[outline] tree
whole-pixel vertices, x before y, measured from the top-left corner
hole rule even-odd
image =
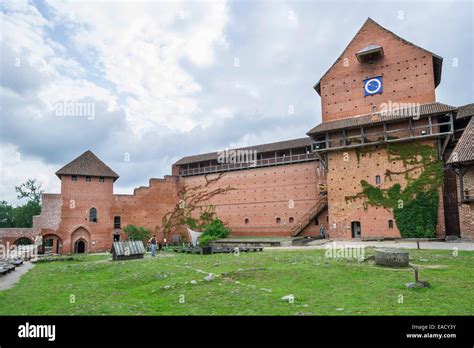
[[[123,229],[126,234],[129,240],[140,240],[146,243],[146,242],[151,236],[151,232],[147,229],[146,228],[133,225],[128,225]]]
[[[20,199],[24,198],[28,198],[30,202],[31,201],[35,202],[39,204],[41,200],[41,196],[44,191],[45,190],[41,190],[41,188],[42,184],[35,179],[30,179],[30,177],[27,181],[18,186],[15,187],[15,191],[17,192],[17,197]]]
[[[41,214],[41,207],[39,203],[34,201],[30,201],[22,206],[15,207],[13,210],[13,227],[20,228],[27,228],[32,227],[33,223],[33,216]]]
[[[13,216],[14,208],[5,201],[0,201],[0,228],[4,228],[13,227]]]

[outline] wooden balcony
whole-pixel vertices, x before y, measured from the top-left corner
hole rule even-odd
[[[313,151],[320,153],[339,150],[390,143],[402,142],[412,140],[419,140],[433,138],[440,138],[445,137],[454,133],[453,115],[450,114],[440,119],[431,116],[415,120],[411,118],[394,122],[389,121],[361,126],[356,128],[341,129],[328,131],[322,134],[312,135],[313,142],[312,147]]]
[[[179,174],[181,176],[190,176],[231,171],[250,169],[256,168],[290,164],[295,163],[314,161],[318,158],[315,153],[308,153],[306,154],[290,155],[286,156],[266,158],[257,160],[253,162],[239,163],[227,163],[195,168],[184,168],[180,167]]]

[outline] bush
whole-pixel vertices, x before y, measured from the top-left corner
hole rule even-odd
[[[216,218],[212,220],[209,224],[205,225],[204,231],[199,240],[199,246],[205,246],[209,245],[213,241],[219,239],[226,238],[230,234],[230,230],[225,226],[221,220]]]
[[[124,229],[124,231],[127,236],[129,240],[140,240],[146,243],[151,236],[151,232],[147,229],[146,228],[133,225],[127,225]]]

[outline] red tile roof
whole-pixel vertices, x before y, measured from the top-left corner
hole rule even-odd
[[[114,182],[120,176],[116,173],[96,156],[92,151],[88,150],[78,157],[60,169],[55,173],[60,179],[62,175],[70,175],[93,176],[98,176],[109,177],[114,178]]]
[[[233,150],[245,150],[256,151],[259,153],[287,150],[291,148],[311,147],[311,141],[309,137],[304,137],[306,138],[301,138],[271,143],[240,148],[232,149]],[[176,165],[181,165],[199,162],[203,161],[207,161],[214,160],[218,158],[218,152],[212,152],[208,153],[190,156],[184,157],[173,164]]]
[[[470,162],[474,162],[474,117],[471,117],[470,122],[469,122],[455,147],[448,160],[447,163],[455,165],[458,164],[464,164]]]
[[[393,112],[385,114],[385,115],[380,112],[376,112],[369,114],[361,115],[322,123],[311,129],[307,134],[310,135],[327,132],[328,131],[351,128],[358,127],[365,125],[381,123],[386,121],[406,119],[413,117],[414,110],[411,111],[403,109],[403,112]],[[420,105],[419,116],[426,116],[446,112],[455,111],[456,107],[436,102],[434,103],[424,104]]]

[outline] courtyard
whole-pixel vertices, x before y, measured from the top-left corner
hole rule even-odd
[[[414,280],[413,270],[409,268],[398,269],[376,266],[373,261],[326,257],[326,250],[320,247],[301,249],[272,248],[255,253],[196,255],[168,252],[162,252],[153,258],[148,255],[142,260],[112,261],[110,255],[104,254],[74,256],[74,260],[36,263],[14,286],[0,292],[0,314],[5,315],[291,315],[472,315],[474,311],[474,251],[459,250],[423,250],[409,249],[411,264],[420,267],[420,279],[430,282],[429,289],[406,289],[405,284]],[[365,258],[375,254],[371,246],[365,248]]]

